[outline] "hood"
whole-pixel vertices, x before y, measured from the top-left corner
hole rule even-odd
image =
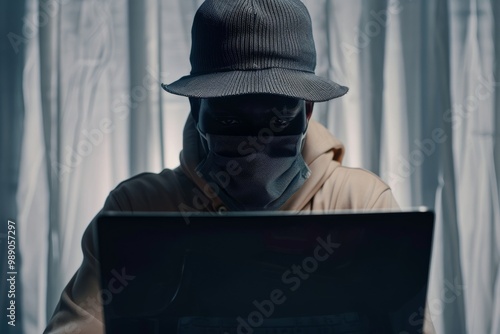
[[[279,210],[300,211],[311,199],[314,195],[322,186],[333,170],[341,164],[344,153],[344,145],[336,138],[324,127],[314,120],[310,120],[302,153],[304,159],[311,171],[311,175],[302,186]],[[202,190],[206,188],[207,182],[196,173],[195,169],[205,156],[200,136],[197,130],[195,121],[190,113],[185,125],[183,135],[183,149],[180,155],[180,162],[183,172]],[[218,198],[212,198],[213,211],[223,205],[222,201]]]

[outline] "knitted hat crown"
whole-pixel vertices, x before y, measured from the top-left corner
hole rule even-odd
[[[310,16],[304,4],[298,0],[206,0],[198,10],[195,16],[192,29],[192,46],[190,59],[192,67],[191,73],[169,85],[161,85],[165,90],[174,94],[199,98],[206,98],[259,93],[277,94],[312,101],[325,101],[344,95],[348,88],[314,74],[316,63],[316,54]]]

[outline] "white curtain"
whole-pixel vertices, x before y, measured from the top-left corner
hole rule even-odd
[[[21,264],[19,270],[20,306],[18,333],[41,333],[51,315],[62,289],[81,262],[80,240],[84,229],[102,205],[107,194],[121,181],[135,174],[176,167],[182,143],[182,128],[189,111],[187,99],[167,94],[159,86],[160,82],[171,82],[189,72],[190,28],[195,11],[203,0],[25,0],[17,2],[2,2],[2,43],[0,80],[2,188],[2,234],[7,219],[16,220]],[[366,168],[380,175],[391,186],[402,207],[428,206],[436,211],[436,227],[428,297],[430,313],[438,333],[500,333],[500,112],[500,4],[494,0],[304,0],[312,16],[318,56],[317,72],[351,88],[345,97],[315,106],[314,117],[328,127],[347,146],[346,165]],[[2,293],[2,309],[7,301]]]

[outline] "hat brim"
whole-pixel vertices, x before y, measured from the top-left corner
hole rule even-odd
[[[266,94],[273,94],[297,98],[315,102],[321,102],[330,100],[341,96],[347,93],[348,88],[327,79],[317,76],[313,73],[279,68],[271,68],[259,70],[233,71],[220,72],[198,75],[188,75],[168,85],[162,84],[163,89],[173,94],[189,97],[202,98],[209,98],[261,93]]]

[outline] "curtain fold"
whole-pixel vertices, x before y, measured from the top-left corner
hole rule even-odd
[[[19,18],[24,14],[26,4],[24,0],[14,2],[0,2],[0,33],[2,37],[0,41],[0,210],[2,214],[0,224],[0,268],[2,275],[0,282],[0,290],[2,294],[0,298],[0,308],[2,312],[2,321],[0,321],[0,332],[5,333],[22,334],[25,328],[22,319],[29,314],[20,306],[25,292],[21,288],[21,275],[17,276],[16,311],[17,319],[15,329],[6,323],[11,320],[6,317],[6,310],[10,305],[5,292],[9,290],[6,273],[12,271],[8,268],[7,249],[7,242],[8,220],[15,221],[19,236],[19,212],[15,197],[18,192],[21,163],[21,151],[24,128],[25,108],[22,93],[23,80],[22,75],[26,50],[23,36],[23,25]],[[23,245],[20,238],[16,238],[17,252],[16,263],[18,272],[23,263],[28,262],[29,258],[22,257],[18,249]]]
[[[455,140],[454,152],[457,169],[456,185],[458,202],[458,218],[465,289],[464,294],[467,307],[467,328],[470,333],[495,333],[494,322],[500,315],[495,307],[495,294],[497,287],[499,259],[499,243],[500,203],[498,199],[498,182],[494,158],[494,148],[499,141],[495,134],[495,114],[499,114],[495,99],[498,94],[498,78],[494,78],[495,55],[494,44],[498,42],[498,35],[495,36],[494,21],[498,19],[493,10],[491,1],[476,0],[455,2],[452,7],[457,34],[453,39],[456,49],[464,52],[454,54],[453,65],[456,70],[451,75],[454,86],[452,92],[454,107],[452,111]]]
[[[428,295],[428,306],[430,315],[437,333],[466,333],[466,312],[464,304],[463,288],[464,284],[460,255],[459,232],[457,224],[457,211],[455,177],[455,169],[452,152],[454,134],[451,124],[442,117],[451,108],[452,102],[451,93],[450,70],[449,14],[448,5],[446,1],[439,1],[423,7],[425,14],[420,24],[426,25],[423,50],[422,69],[426,69],[420,84],[422,90],[420,98],[422,102],[420,108],[425,111],[420,117],[422,118],[420,132],[415,135],[411,152],[421,152],[425,159],[421,164],[415,154],[410,161],[420,166],[418,178],[420,185],[419,203],[435,208],[436,216],[434,241]],[[418,114],[418,109],[413,111]]]
[[[161,90],[159,81],[154,79],[161,70],[160,55],[160,33],[159,24],[160,0],[128,1],[128,19],[130,62],[129,70],[130,74],[130,94],[132,105],[132,109],[130,113],[130,138],[129,147],[134,156],[130,160],[130,173],[134,175],[147,170],[160,170],[164,163],[162,144],[162,121],[160,97]]]
[[[50,317],[62,290],[81,262],[80,240],[84,229],[101,207],[108,193],[120,182],[141,172],[157,172],[177,165],[182,142],[182,129],[189,112],[188,99],[163,92],[158,84],[171,82],[189,73],[190,30],[195,11],[204,0],[25,0],[1,3],[0,25],[4,37],[0,57],[1,192],[2,219],[16,219],[19,227],[19,250],[21,258],[19,333],[40,333]],[[494,0],[451,0],[423,1],[401,0],[303,0],[311,13],[318,56],[317,73],[350,87],[348,95],[327,103],[316,104],[313,117],[328,127],[346,146],[345,165],[368,169],[380,175],[391,187],[402,207],[428,206],[436,211],[436,225],[428,296],[429,310],[438,333],[500,333],[500,88],[500,3]],[[0,246],[5,232],[5,222],[0,222]],[[422,320],[421,310],[417,310],[417,323]],[[7,305],[3,295],[0,306]]]
[[[160,53],[161,71],[159,74],[160,81],[168,84],[189,73],[191,69],[189,61],[191,34],[191,27],[195,11],[204,0],[192,0],[188,1],[161,1],[160,23],[159,26],[160,33],[161,55]],[[184,97],[169,94],[161,90],[160,95],[162,110],[162,126],[164,135],[162,143],[164,150],[164,162],[165,166],[174,167],[179,164],[179,151],[182,146],[182,136],[183,126],[188,116],[190,109],[188,100]],[[167,45],[175,45],[175,47],[164,47]]]
[[[494,116],[495,120],[494,131],[495,136],[493,141],[494,151],[494,165],[496,173],[495,173],[497,184],[497,198],[500,198],[500,143],[500,113],[498,109],[500,106],[500,89],[495,89],[495,96]],[[496,1],[491,1],[494,29],[492,33],[492,37],[494,41],[494,69],[493,76],[496,81],[500,81],[500,41],[500,2]],[[500,267],[497,263],[496,279],[492,297],[494,302],[492,313],[493,319],[491,326],[491,333],[500,333]],[[499,216],[497,212],[497,217],[493,222],[495,229],[493,236],[497,240],[492,240],[496,246],[496,252],[497,256],[500,256],[500,237]],[[497,208],[500,206],[497,201]]]

